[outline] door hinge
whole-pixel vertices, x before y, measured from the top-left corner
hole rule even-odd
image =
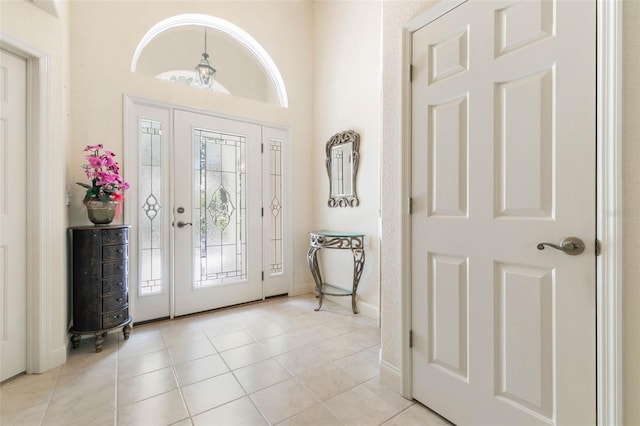
[[[412,82],[413,80],[413,65],[411,64],[409,64],[409,81]]]
[[[261,210],[261,216],[264,217],[264,207],[262,207]]]
[[[409,348],[412,348],[413,346],[413,332],[411,329],[409,332]]]
[[[412,197],[409,197],[408,200],[408,211],[409,215],[411,215],[413,211],[413,202]]]
[[[601,253],[601,244],[599,240],[597,238],[595,241],[595,256],[599,256]]]
[[[262,271],[261,280],[264,281],[264,271]]]
[[[264,153],[264,143],[261,143],[261,153]]]

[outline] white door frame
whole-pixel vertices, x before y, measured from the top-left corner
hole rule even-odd
[[[41,373],[54,366],[62,364],[66,361],[66,351],[52,351],[51,336],[54,330],[50,320],[52,312],[51,278],[48,273],[51,269],[52,255],[47,239],[54,231],[48,217],[39,213],[46,210],[39,207],[55,204],[52,195],[57,192],[44,191],[37,197],[27,197],[27,255],[30,260],[30,266],[27,270],[26,288],[27,292],[27,352],[26,369],[27,373]],[[51,164],[49,160],[51,148],[50,125],[51,120],[50,99],[51,72],[49,55],[8,34],[0,31],[0,47],[27,60],[27,163],[26,167],[27,187],[43,187],[47,185],[47,178],[51,173]]]
[[[601,244],[601,254],[597,259],[596,287],[597,295],[597,372],[597,412],[599,425],[614,425],[622,423],[622,283],[622,229],[623,223],[620,213],[622,209],[622,58],[622,3],[615,1],[597,0],[597,109],[596,113],[597,187],[597,237]],[[402,92],[402,142],[403,148],[402,169],[402,200],[409,200],[411,185],[411,84],[409,77],[412,48],[412,33],[468,0],[443,0],[403,26]],[[409,346],[409,332],[411,328],[411,226],[408,203],[403,203],[401,243],[402,251],[402,331],[401,375],[403,397],[412,398],[412,387],[411,350]]]

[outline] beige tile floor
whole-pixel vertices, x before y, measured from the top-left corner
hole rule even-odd
[[[434,425],[450,425],[446,421],[419,404],[403,398],[379,382],[380,333],[375,321],[327,301],[321,312],[312,311],[317,302],[313,295],[272,299],[264,302],[135,327],[129,340],[123,340],[122,333],[109,333],[101,353],[93,352],[93,338],[82,339],[80,349],[72,350],[66,364],[44,374],[21,376],[0,386],[0,422],[1,426],[16,425],[197,425],[385,425],[389,426]]]

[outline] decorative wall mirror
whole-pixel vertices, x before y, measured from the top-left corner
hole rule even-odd
[[[358,166],[359,154],[359,133],[349,130],[333,135],[326,144],[326,165],[329,178],[330,187],[330,191],[328,203],[329,207],[353,207],[358,206],[359,202],[356,190],[356,178]]]

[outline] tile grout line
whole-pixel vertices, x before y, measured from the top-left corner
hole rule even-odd
[[[176,364],[172,355],[168,348],[166,339],[160,327],[160,335],[162,339],[164,346],[164,350],[166,350],[170,361],[170,365],[182,403],[187,413],[187,418],[179,420],[180,421],[188,420],[193,426],[193,420],[190,408],[189,407],[184,396],[181,383],[177,374],[175,366]],[[209,343],[216,349],[212,342]],[[208,340],[208,336],[204,335]],[[172,391],[168,391],[167,393]]]
[[[46,415],[50,407],[53,396],[59,382],[62,371],[65,365],[61,365],[59,369],[58,373],[56,376],[55,382],[51,389],[49,393],[49,396],[47,400],[46,407],[43,411],[42,415],[41,416],[39,424],[42,425],[44,422],[45,417],[46,419]]]
[[[226,403],[212,409],[212,410],[218,408],[236,401],[242,398],[246,397],[262,417],[268,426],[272,424],[268,420],[263,412],[259,408],[251,397],[251,395],[239,380],[234,371],[228,364],[224,357],[222,357],[221,353],[217,352],[220,357],[222,361],[226,366],[234,379],[238,383],[245,393],[245,395],[239,398],[237,398],[231,401],[226,402]],[[271,356],[271,354],[264,346],[260,344],[261,347]],[[238,368],[237,371],[241,368],[247,367],[247,366],[256,364],[263,361],[258,361],[257,363],[253,363],[243,367]],[[256,341],[253,343],[260,343],[248,332],[247,333]],[[214,343],[210,342],[215,349],[217,349]],[[243,331],[247,329],[241,326]],[[276,359],[272,357],[267,359]],[[208,334],[206,338],[209,338]],[[228,349],[231,350],[233,349]],[[206,410],[209,411],[211,410]]]
[[[119,371],[120,365],[119,367],[120,357],[120,343],[119,332],[117,337],[116,356],[115,380],[114,392],[115,390],[114,405],[114,414],[113,425],[116,426],[118,425],[118,414],[119,402],[118,398],[119,380]]]

